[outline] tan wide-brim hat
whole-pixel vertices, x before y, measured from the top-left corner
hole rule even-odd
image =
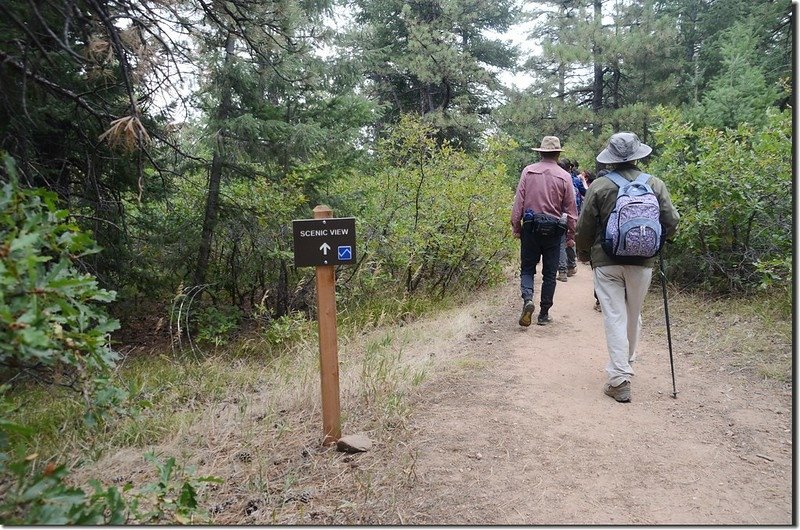
[[[595,158],[598,162],[606,164],[614,164],[633,161],[643,158],[649,155],[652,151],[651,147],[641,142],[635,133],[627,132],[622,132],[611,135],[607,147]]]
[[[564,150],[561,148],[560,139],[555,136],[545,136],[542,140],[540,148],[533,148],[534,151],[543,152],[560,152]]]

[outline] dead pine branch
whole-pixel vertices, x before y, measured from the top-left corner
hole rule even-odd
[[[150,137],[140,119],[136,116],[131,115],[116,119],[111,122],[109,128],[99,136],[98,141],[107,141],[111,148],[119,147],[129,152],[141,149],[150,142]]]

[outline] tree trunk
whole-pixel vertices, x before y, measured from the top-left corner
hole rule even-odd
[[[683,30],[685,37],[684,59],[690,66],[691,71],[692,101],[696,106],[699,101],[699,87],[701,75],[699,61],[699,40],[697,32],[699,9],[697,3],[691,2],[687,9],[688,12],[684,14],[685,23],[688,28]]]
[[[194,285],[205,284],[210,255],[211,245],[215,226],[218,218],[220,185],[222,176],[222,168],[224,156],[224,136],[223,132],[224,122],[229,118],[231,110],[231,93],[228,81],[223,78],[221,96],[216,118],[218,126],[208,184],[208,191],[205,209],[201,239],[198,254],[194,277]],[[227,68],[233,58],[235,39],[233,35],[228,33],[225,46],[226,50],[225,63]]]
[[[611,108],[615,110],[619,109],[621,106],[620,82],[621,78],[621,73],[618,61],[615,61],[612,69],[611,70],[611,85],[610,89],[611,91],[610,98]],[[616,112],[613,114],[612,129],[615,132],[620,130],[620,123],[618,114]]]
[[[280,317],[289,313],[289,306],[290,302],[289,297],[289,272],[286,260],[281,259],[279,262],[280,264],[279,270],[278,287],[276,295],[276,317]]]
[[[603,67],[601,59],[602,49],[599,42],[595,41],[592,48],[594,68],[594,82],[593,87],[592,110],[595,115],[592,131],[595,138],[599,137],[602,131],[602,125],[599,118],[599,114],[602,109],[603,101]],[[595,24],[602,26],[602,0],[594,0],[594,16]],[[597,31],[596,35],[601,32]]]

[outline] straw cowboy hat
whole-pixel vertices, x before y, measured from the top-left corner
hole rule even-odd
[[[560,141],[558,137],[554,136],[544,136],[542,140],[540,148],[533,148],[534,151],[543,152],[562,152]]]
[[[637,160],[648,156],[652,151],[651,147],[641,142],[636,134],[629,132],[622,132],[611,135],[607,147],[595,158],[598,162],[606,164],[613,164],[627,162]]]

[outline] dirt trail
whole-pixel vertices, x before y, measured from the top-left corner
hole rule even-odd
[[[454,370],[434,378],[424,390],[422,400],[416,403],[411,444],[415,447],[417,481],[413,497],[402,502],[397,515],[405,524],[792,524],[792,393],[770,383],[754,383],[718,370],[699,355],[688,358],[675,349],[678,398],[673,400],[666,339],[654,323],[645,322],[632,387],[632,403],[620,404],[601,394],[607,357],[601,314],[593,310],[591,269],[581,264],[577,275],[557,285],[552,325],[523,328],[517,325],[520,308],[516,278],[511,280],[493,306],[482,308],[479,329],[459,343],[468,369]]]

